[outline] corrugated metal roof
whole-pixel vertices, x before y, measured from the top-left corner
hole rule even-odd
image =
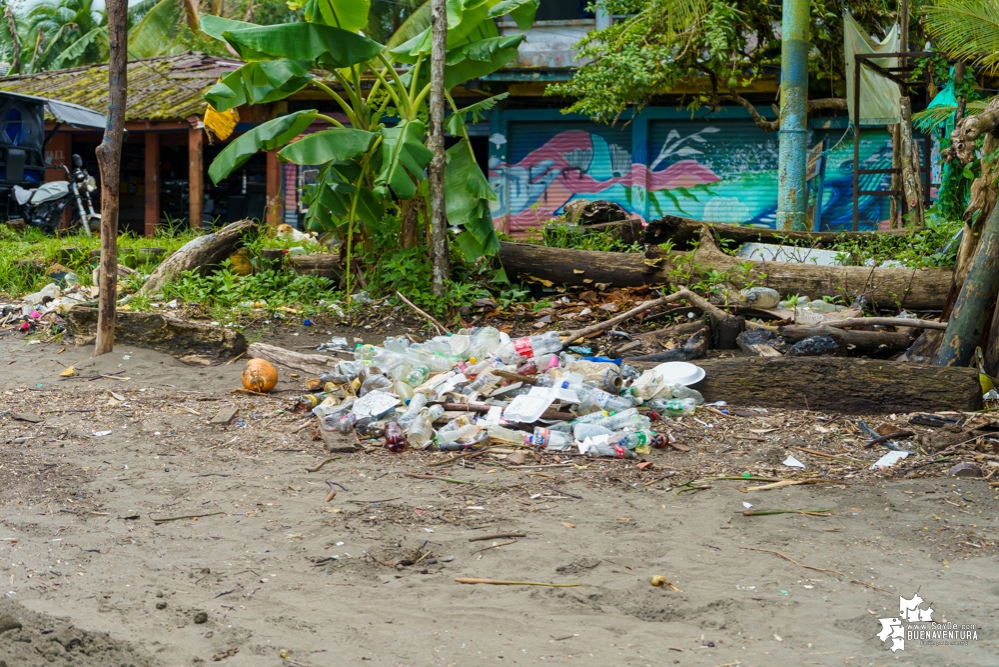
[[[222,58],[192,52],[184,54],[133,60],[128,63],[128,85],[126,121],[157,120],[176,120],[203,114],[205,107],[204,94],[220,77],[235,69],[241,64],[238,60]],[[106,112],[108,103],[108,65],[104,63],[22,76],[0,77],[0,90],[20,93],[75,103],[102,113]]]

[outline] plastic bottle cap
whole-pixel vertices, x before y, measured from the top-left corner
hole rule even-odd
[[[477,363],[478,359],[474,357],[470,357],[468,361],[468,362],[472,364]]]

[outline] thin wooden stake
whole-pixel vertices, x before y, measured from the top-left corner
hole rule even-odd
[[[106,127],[103,140],[96,150],[101,178],[101,247],[99,277],[98,325],[96,335],[94,357],[113,351],[117,292],[117,246],[121,155],[127,94],[127,0],[107,0],[109,56],[109,103]],[[89,225],[89,220],[83,220],[83,225]]]
[[[444,183],[444,173],[446,160],[443,129],[445,102],[445,70],[447,27],[446,0],[431,0],[431,32],[432,36],[429,105],[429,136],[428,147],[433,154],[428,170],[431,211],[431,235],[429,240],[432,269],[432,291],[437,296],[445,297],[447,290],[447,281],[450,275],[447,233],[448,228],[445,204]]]

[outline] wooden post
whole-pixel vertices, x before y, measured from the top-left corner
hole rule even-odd
[[[109,105],[106,126],[103,140],[96,151],[101,177],[101,246],[99,278],[98,327],[95,342],[95,357],[113,350],[117,291],[117,246],[121,152],[122,148],[127,92],[127,20],[128,0],[108,0],[106,4],[109,48]]]
[[[432,211],[430,247],[432,266],[432,292],[438,296],[445,296],[447,289],[446,283],[450,273],[447,234],[447,221],[444,192],[444,171],[446,159],[444,145],[443,129],[445,98],[444,84],[447,28],[446,0],[432,0],[431,11],[432,42],[429,103],[430,125],[428,146],[433,153],[428,172],[431,207]]]
[[[265,209],[265,224],[269,227],[275,228],[284,222],[283,217],[284,210],[282,194],[283,171],[281,163],[277,160],[277,150],[266,152],[266,167],[265,176],[266,180]]]
[[[189,165],[189,227],[199,229],[202,225],[202,220],[204,205],[204,179],[203,156],[203,127],[200,119],[194,118],[188,120],[192,127],[188,130]]]
[[[45,161],[47,165],[54,166],[60,164],[71,165],[72,143],[71,134],[67,132],[60,132],[51,137],[45,148]],[[45,182],[62,181],[67,180],[65,172],[60,169],[49,169],[44,172]],[[73,206],[67,206],[64,210],[58,228],[62,229],[68,229],[75,211]]]
[[[154,236],[160,220],[160,147],[159,134],[155,132],[146,132],[145,137],[145,143],[144,184],[145,188],[144,207],[144,233],[146,237]]]

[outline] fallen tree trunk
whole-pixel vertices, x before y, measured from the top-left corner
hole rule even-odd
[[[899,352],[906,350],[912,344],[912,339],[908,333],[902,333],[878,331],[857,331],[818,325],[816,326],[785,326],[780,328],[779,332],[786,342],[793,344],[813,336],[827,336],[831,338],[843,349],[863,353],[871,353],[876,351]]]
[[[700,238],[701,229],[707,227],[717,238],[734,241],[740,244],[745,242],[780,244],[791,241],[807,243],[811,246],[822,247],[844,240],[871,239],[879,234],[875,232],[798,232],[713,223],[706,223],[691,219],[674,216],[666,216],[649,222],[642,237],[642,243],[656,245],[670,240],[678,247],[688,247],[692,242]],[[902,229],[893,231],[900,234]]]
[[[668,284],[679,274],[712,270],[727,276],[727,282],[739,288],[749,285],[772,287],[783,296],[801,294],[814,298],[822,296],[839,296],[849,303],[860,293],[875,305],[913,310],[940,310],[952,281],[952,270],[943,268],[914,269],[832,266],[743,260],[722,253],[708,231],[696,251],[664,254],[656,248],[644,257],[637,253],[618,253],[559,249],[527,244],[501,243],[500,257],[509,278],[552,285],[598,286],[604,284],[619,287]]]
[[[154,313],[129,312],[119,310],[116,315],[114,334],[114,341],[120,345],[128,345],[167,353],[188,365],[212,365],[222,363],[247,351],[247,342],[241,333],[226,328],[188,321]],[[67,330],[76,346],[91,344],[96,338],[98,327],[97,309],[75,306],[66,314]]]
[[[692,387],[702,393],[707,401],[725,400],[730,405],[833,411],[849,413],[879,413],[951,410],[970,411],[980,409],[982,402],[977,371],[969,368],[928,366],[881,360],[869,360],[842,357],[762,358],[737,357],[696,361],[707,373],[706,378]],[[656,363],[628,361],[640,369],[655,367]]]
[[[322,373],[331,371],[338,359],[314,354],[303,354],[283,348],[262,343],[253,343],[247,349],[247,357],[252,358],[261,358],[275,365],[279,365],[306,373],[315,378]]]
[[[243,220],[227,225],[218,231],[195,238],[176,251],[160,264],[141,288],[140,293],[152,295],[156,293],[166,284],[185,271],[196,270],[203,272],[218,265],[235,251],[242,240],[243,236],[257,228],[256,222]]]
[[[980,241],[966,278],[960,291],[939,349],[933,361],[935,366],[966,366],[972,361],[975,351],[989,325],[999,292],[999,207],[994,207],[984,226]]]
[[[296,273],[303,275],[313,274],[334,281],[339,281],[342,276],[342,267],[338,257],[332,254],[317,253],[305,255],[288,256],[287,261]]]

